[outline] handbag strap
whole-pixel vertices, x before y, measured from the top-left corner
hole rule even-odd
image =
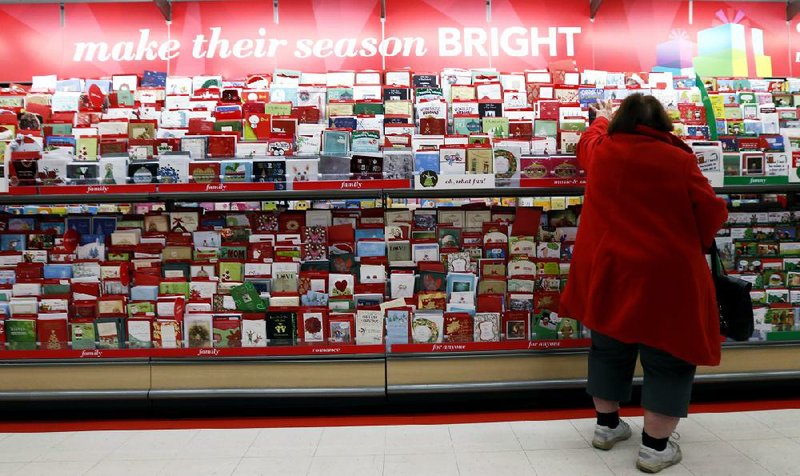
[[[711,272],[713,277],[717,278],[723,275],[721,268],[721,260],[715,238],[713,239],[709,252],[711,260]]]

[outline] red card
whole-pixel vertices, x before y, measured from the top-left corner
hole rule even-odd
[[[340,225],[335,225],[328,228],[328,240],[329,244],[342,242],[351,243],[355,243],[355,236],[354,229],[351,225],[347,224]]]
[[[226,158],[235,157],[236,153],[236,135],[212,135],[208,137],[208,157],[215,158]]]
[[[516,211],[512,229],[512,236],[537,236],[541,220],[542,211],[540,209],[527,207],[519,207]]]
[[[529,323],[530,313],[526,311],[504,311],[502,318],[502,333],[505,337],[506,340],[528,340],[530,335],[529,330]]]
[[[472,342],[473,338],[473,323],[472,318],[468,313],[454,312],[444,312],[444,342]]]
[[[485,295],[479,295],[477,298],[477,304],[476,308],[477,312],[502,312],[503,308],[504,299],[504,295],[500,294],[495,294],[491,295],[487,294]]]
[[[37,334],[41,350],[64,350],[68,349],[68,323],[67,319],[43,319],[39,318],[36,323]]]

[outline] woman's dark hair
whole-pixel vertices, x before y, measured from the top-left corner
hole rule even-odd
[[[662,104],[654,96],[639,93],[628,96],[623,102],[611,120],[608,130],[608,134],[621,133],[633,133],[638,125],[648,126],[653,129],[664,132],[669,132],[673,131],[673,124]]]

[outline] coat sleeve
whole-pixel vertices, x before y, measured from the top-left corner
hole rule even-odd
[[[709,248],[717,232],[727,220],[728,214],[726,202],[717,196],[706,178],[701,172],[693,157],[688,162],[688,183],[690,199],[692,203],[694,219],[701,238],[701,244],[704,251]]]
[[[592,159],[595,148],[604,140],[607,138],[607,131],[609,124],[608,119],[601,117],[597,117],[589,128],[581,134],[577,149],[577,158],[581,167],[585,169],[588,169]]]

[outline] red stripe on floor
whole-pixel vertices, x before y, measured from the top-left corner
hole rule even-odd
[[[183,419],[117,419],[65,421],[0,422],[0,432],[7,433],[80,431],[115,430],[213,429],[360,426],[389,425],[421,425],[500,422],[513,421],[538,421],[589,418],[594,417],[594,410],[585,409],[548,410],[519,410],[500,412],[476,412],[404,415],[364,415],[285,417],[258,417]],[[771,400],[717,403],[698,403],[691,406],[690,413],[713,413],[789,409],[800,409],[800,400]],[[621,412],[623,416],[642,416],[642,409],[637,407],[624,407]]]

